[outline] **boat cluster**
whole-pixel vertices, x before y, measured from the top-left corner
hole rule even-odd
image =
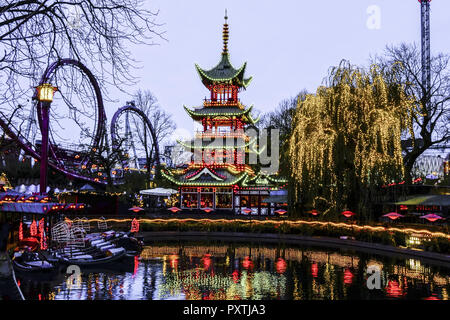
[[[82,222],[72,223],[65,221],[61,221],[52,228],[52,234],[51,245],[45,250],[40,250],[39,241],[28,238],[24,239],[16,249],[13,255],[13,264],[15,271],[23,273],[38,273],[61,270],[70,265],[76,265],[80,267],[87,267],[91,266],[100,267],[109,267],[116,263],[121,263],[128,258],[137,256],[142,249],[143,243],[135,237],[131,232],[108,230],[102,230],[92,233],[86,232],[91,228],[83,228]],[[103,227],[100,229],[105,229],[105,225],[98,224]]]

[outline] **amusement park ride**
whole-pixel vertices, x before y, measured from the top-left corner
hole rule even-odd
[[[105,177],[92,177],[86,169],[93,168],[102,169],[92,163],[92,154],[106,150],[118,151],[118,145],[119,138],[118,125],[119,119],[122,115],[126,115],[126,134],[129,134],[129,113],[137,116],[144,122],[144,126],[149,130],[153,156],[152,161],[157,169],[160,163],[159,154],[159,148],[154,129],[146,114],[129,102],[114,114],[111,124],[111,149],[101,147],[109,145],[107,130],[107,121],[102,94],[98,82],[90,70],[79,61],[71,59],[60,59],[49,66],[42,77],[33,96],[31,113],[28,125],[24,135],[3,117],[0,117],[0,126],[7,135],[21,148],[22,152],[40,162],[40,193],[45,195],[47,187],[47,171],[49,167],[64,174],[70,178],[103,185],[107,183]],[[95,123],[90,142],[81,152],[63,148],[55,140],[50,124],[52,108],[53,94],[58,94],[59,88],[53,87],[50,83],[58,83],[57,70],[68,68],[80,73],[88,80],[94,95],[95,112]],[[30,133],[34,115],[36,111],[38,128],[40,129],[42,140],[30,141]],[[127,170],[129,166],[129,158],[126,154],[121,156],[122,169]]]
[[[105,174],[93,178],[86,169],[94,168],[96,166],[92,162],[92,153],[100,152],[102,146],[109,146],[109,142],[107,130],[107,121],[102,94],[97,80],[91,71],[82,62],[72,59],[60,59],[52,64],[47,68],[39,82],[33,97],[28,126],[24,134],[8,121],[2,112],[0,116],[0,126],[7,135],[17,144],[24,154],[40,162],[40,193],[44,194],[47,187],[47,171],[49,167],[64,174],[68,177],[97,184],[107,184]],[[61,88],[54,87],[50,84],[59,84],[57,71],[67,68],[84,76],[90,84],[93,99],[95,118],[90,142],[81,152],[62,148],[60,143],[55,142],[55,135],[50,125],[51,115],[55,107],[51,107],[54,92],[57,96]],[[143,112],[132,103],[128,103],[114,114],[110,125],[111,143],[111,151],[115,153],[118,149],[119,139],[118,124],[120,116],[125,115],[125,136],[130,136],[129,115],[138,116],[143,122],[145,127],[149,130],[152,148],[152,164],[159,170],[160,160],[160,152],[154,129],[151,122]],[[425,98],[429,95],[431,84],[430,49],[430,0],[419,0],[421,7],[421,35],[422,57],[422,81],[423,93]],[[33,124],[34,114],[37,119],[36,126],[41,132],[42,140],[31,141],[30,134]],[[129,157],[125,154],[121,160],[122,169],[127,170],[130,165]],[[136,149],[132,138],[126,146],[133,151],[136,159]],[[232,99],[237,100],[237,90],[232,89]],[[135,167],[140,170],[138,160],[135,159]]]

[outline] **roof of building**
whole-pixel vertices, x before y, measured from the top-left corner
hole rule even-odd
[[[162,171],[162,175],[169,180],[174,183],[178,185],[189,186],[229,186],[237,184],[240,181],[245,178],[249,174],[246,172],[242,172],[236,175],[234,175],[225,169],[217,169],[213,170],[207,167],[199,169],[193,169],[189,171],[182,175],[176,176],[169,172]]]
[[[259,121],[259,117],[255,119],[251,116],[251,112],[253,105],[246,109],[241,109],[238,107],[207,107],[197,108],[192,110],[184,106],[184,110],[185,109],[189,116],[195,120],[200,120],[208,116],[211,117],[237,117],[248,123],[253,124],[257,123]]]
[[[205,86],[208,86],[212,84],[216,84],[223,83],[236,85],[240,87],[247,88],[251,81],[253,77],[245,78],[244,76],[247,63],[245,62],[241,67],[237,69],[233,67],[230,61],[229,53],[222,53],[221,61],[213,68],[209,70],[206,70],[195,64],[196,69],[199,74],[202,81]]]
[[[252,77],[248,78],[244,78],[245,69],[247,63],[244,63],[241,67],[237,69],[232,66],[229,55],[228,48],[229,32],[227,20],[229,18],[225,14],[225,22],[223,26],[223,40],[224,46],[220,62],[213,68],[209,70],[202,69],[196,63],[195,66],[200,76],[204,85],[208,87],[209,85],[214,84],[224,83],[231,84],[246,88],[252,80]]]

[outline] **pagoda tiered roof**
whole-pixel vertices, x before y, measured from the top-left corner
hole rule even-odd
[[[230,84],[235,85],[239,87],[247,88],[251,81],[253,77],[245,78],[244,76],[247,63],[245,62],[240,68],[236,69],[232,66],[228,52],[226,53],[222,53],[222,57],[219,63],[213,68],[209,70],[206,70],[195,64],[196,69],[200,76],[203,84],[207,87],[216,84]]]
[[[222,107],[224,106],[205,107],[197,108],[192,110],[184,106],[184,108],[190,117],[198,122],[206,117],[236,117],[241,119],[247,123],[254,124],[259,121],[259,117],[255,119],[251,116],[251,112],[253,105],[246,109],[242,109],[236,106],[228,106]]]
[[[165,178],[178,185],[189,186],[230,186],[238,184],[241,180],[245,179],[248,175],[247,171],[243,171],[236,174],[231,173],[228,169],[224,168],[220,168],[212,169],[205,165],[204,167],[198,169],[194,168],[190,169],[185,173],[181,175],[175,175],[169,171],[162,171],[162,174]]]

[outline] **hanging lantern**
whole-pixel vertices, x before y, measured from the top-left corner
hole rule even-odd
[[[349,270],[351,269],[346,268],[344,272],[344,283],[347,284],[351,284],[353,280],[353,275],[351,271]]]
[[[282,258],[281,257],[277,259],[276,265],[276,269],[279,274],[283,274],[286,271],[287,265],[286,261]]]
[[[39,222],[39,232],[41,235],[44,231],[44,218],[42,218]]]
[[[21,220],[19,227],[19,241],[22,241],[23,239],[23,223]]]
[[[54,92],[56,92],[58,89],[50,84],[46,83],[43,84],[37,87],[37,97],[40,102],[50,102],[50,104],[53,100]]]
[[[317,262],[316,264],[315,262],[311,264],[311,273],[313,277],[317,277],[318,275],[318,267]]]
[[[37,227],[36,222],[33,218],[33,221],[30,227],[30,235],[32,236],[36,236],[37,234]]]
[[[139,222],[135,217],[132,221],[131,228],[130,232],[134,233],[135,232],[139,232]]]
[[[42,250],[46,250],[47,248],[46,238],[44,234],[42,232],[40,242],[40,249]]]

